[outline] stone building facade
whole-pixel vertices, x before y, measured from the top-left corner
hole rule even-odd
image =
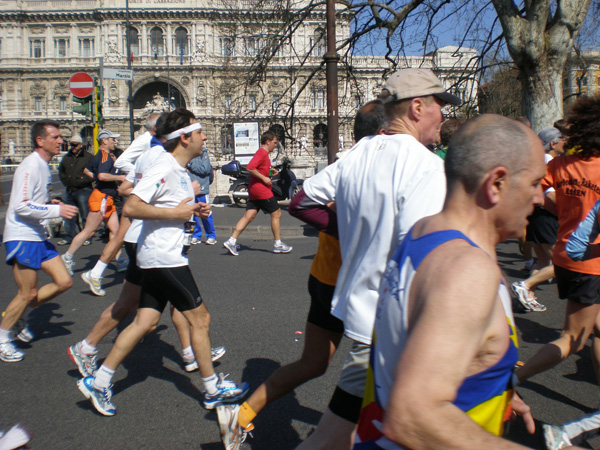
[[[1,156],[11,155],[17,160],[30,151],[29,130],[32,123],[42,118],[52,118],[61,121],[64,137],[78,132],[85,137],[90,135],[90,119],[72,111],[73,102],[67,81],[75,72],[86,72],[98,78],[104,90],[103,111],[104,127],[121,134],[119,145],[124,148],[130,143],[127,81],[100,78],[100,67],[126,69],[129,57],[133,69],[132,96],[136,134],[143,132],[142,125],[151,109],[163,110],[183,106],[194,112],[203,125],[209,139],[207,144],[215,161],[230,159],[232,123],[238,121],[259,121],[261,132],[271,128],[278,132],[284,150],[298,164],[314,166],[316,161],[325,159],[327,143],[326,85],[323,58],[325,51],[325,9],[313,11],[292,34],[278,41],[277,28],[282,0],[129,0],[130,52],[127,51],[126,0],[0,0],[0,114]],[[340,145],[348,149],[353,141],[352,122],[357,107],[379,94],[389,62],[382,57],[355,56],[339,67],[339,87]],[[401,67],[430,67],[470,105],[476,105],[477,80],[468,74],[477,64],[475,50],[446,47],[424,57],[409,57],[399,63]],[[339,13],[336,28],[338,42],[351,33],[351,16]],[[266,70],[262,72],[260,55],[272,55]],[[292,7],[301,9],[305,0],[297,0]]]

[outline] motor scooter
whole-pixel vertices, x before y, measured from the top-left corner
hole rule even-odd
[[[272,166],[280,172],[276,176],[272,177],[272,189],[275,199],[278,201],[290,199],[302,188],[303,180],[297,179],[291,168],[292,162],[289,158],[284,157],[280,165]],[[222,173],[231,177],[229,191],[232,192],[233,200],[237,207],[245,208],[248,200],[248,190],[250,179],[250,175],[245,166],[242,166],[238,160],[234,160],[224,165],[221,169]]]

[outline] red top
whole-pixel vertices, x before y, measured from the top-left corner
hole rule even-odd
[[[587,216],[594,205],[600,198],[600,188],[598,178],[600,171],[600,157],[594,157],[586,160],[576,155],[555,157],[548,163],[546,176],[541,183],[544,190],[550,187],[554,187],[556,191],[556,202],[559,226],[557,241],[553,255],[553,260],[556,265],[577,272],[595,275],[600,275],[600,259],[594,259],[583,261],[573,261],[566,253],[566,245],[571,234]],[[598,244],[600,239],[596,239],[593,243]]]
[[[260,147],[257,151],[247,166],[247,170],[256,170],[265,177],[269,177],[269,175],[271,164],[268,153],[265,148]],[[249,186],[249,200],[264,200],[273,197],[273,194],[270,186],[265,185],[258,177],[251,174]]]

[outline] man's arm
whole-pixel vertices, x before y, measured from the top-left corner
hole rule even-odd
[[[98,174],[97,179],[100,181],[124,181],[125,179],[125,175],[114,175],[109,173],[103,172],[99,173]]]
[[[430,449],[521,449],[525,447],[504,440],[485,431],[452,403],[465,378],[497,363],[500,341],[496,340],[495,344],[488,341],[494,330],[507,324],[497,297],[500,273],[494,262],[484,252],[458,240],[443,245],[444,249],[435,250],[420,266],[411,288],[409,310],[409,338],[396,369],[394,383],[386,411],[383,431],[387,438],[413,450]]]
[[[204,204],[199,203],[187,204],[194,199],[190,197],[183,200],[174,208],[161,208],[148,204],[135,194],[130,195],[123,208],[123,213],[128,217],[138,219],[169,219],[185,221],[189,220],[196,213],[201,210]]]
[[[247,169],[250,174],[257,178],[264,184],[269,187],[272,186],[272,181],[270,178],[263,175],[256,169]]]
[[[598,215],[600,208],[600,199],[590,211],[585,219],[580,223],[578,227],[570,236],[566,246],[567,255],[572,259],[576,261],[582,261],[599,257],[600,255],[600,245],[591,243],[597,239],[600,232],[600,225],[598,221]]]
[[[131,144],[117,159],[114,164],[116,168],[125,173],[128,173],[134,170],[136,161],[143,152],[149,148],[150,137],[143,135],[133,140]]]

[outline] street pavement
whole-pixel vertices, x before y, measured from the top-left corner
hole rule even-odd
[[[66,348],[86,336],[104,308],[118,298],[123,277],[109,265],[104,283],[108,295],[102,298],[91,295],[79,275],[92,267],[104,243],[96,238],[91,245],[78,250],[74,285],[69,291],[33,312],[32,327],[38,337],[29,345],[23,345],[27,355],[21,363],[0,363],[0,431],[20,422],[34,433],[33,449],[221,449],[216,413],[201,408],[200,379],[198,373],[187,374],[182,368],[179,343],[168,313],[164,314],[157,329],[146,337],[117,371],[113,390],[117,413],[114,417],[101,417],[77,389],[78,372],[67,356]],[[257,228],[269,226],[268,216],[260,214],[252,226],[258,227],[242,235],[240,256],[232,257],[221,245],[244,210],[234,207],[214,207],[219,242],[217,246],[197,245],[190,252],[190,265],[211,314],[211,338],[213,345],[226,345],[227,353],[216,365],[216,372],[230,373],[230,379],[249,381],[252,391],[275,370],[299,357],[304,341],[304,326],[309,303],[306,285],[311,262],[318,242],[314,235],[284,211],[282,222],[286,243],[294,246],[293,252],[285,255],[272,254],[271,234]],[[327,373],[264,409],[255,421],[254,437],[242,448],[258,450],[291,450],[314,429],[326,407],[338,376],[348,344],[345,340]],[[538,420],[556,424],[579,417],[597,407],[599,396],[587,345],[581,353],[570,358],[556,368],[532,378],[517,389]],[[564,318],[564,303],[557,298],[555,284],[544,284],[538,291],[539,300],[549,308],[546,312],[515,313],[522,361],[530,358],[543,344],[559,336]],[[498,258],[510,282],[521,278],[523,264],[515,241],[498,246]],[[16,289],[9,266],[2,264],[0,268],[0,308],[4,307],[15,295]],[[517,422],[511,429],[511,437],[534,448],[543,448],[539,435],[529,438]],[[105,357],[118,333],[116,329],[99,346],[100,359]],[[40,284],[47,282],[48,276],[40,275]],[[0,207],[2,219],[7,209]],[[593,448],[600,448],[593,440]]]

